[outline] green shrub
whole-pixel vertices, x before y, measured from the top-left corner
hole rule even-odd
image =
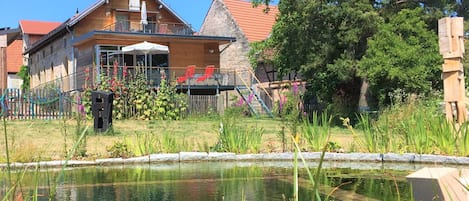
[[[108,152],[110,157],[115,158],[120,158],[118,157],[125,158],[132,157],[133,155],[133,154],[130,150],[127,143],[123,142],[116,142],[111,146],[106,148]]]

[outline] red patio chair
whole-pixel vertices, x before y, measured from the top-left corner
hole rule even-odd
[[[214,65],[210,65],[205,68],[205,72],[204,75],[203,75],[197,79],[197,82],[201,82],[207,79],[208,78],[212,77],[215,70],[215,66]]]
[[[181,76],[177,78],[177,82],[180,83],[184,82],[188,79],[193,77],[195,72],[195,67],[197,66],[193,65],[189,65],[191,66],[188,66],[185,72],[184,76]]]

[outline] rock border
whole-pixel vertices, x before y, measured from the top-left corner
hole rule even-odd
[[[65,165],[69,167],[97,166],[110,165],[135,164],[156,163],[173,163],[194,162],[217,161],[244,161],[248,162],[253,161],[257,162],[278,161],[291,161],[294,157],[294,153],[290,152],[282,153],[239,154],[224,152],[179,152],[181,153],[158,154],[129,158],[111,158],[97,159],[93,161],[69,160],[47,161],[24,163],[11,163],[10,167],[14,169],[32,167],[61,167]],[[375,153],[335,153],[329,152],[325,154],[324,161],[329,162],[356,162],[381,163],[385,164],[389,163],[420,164],[449,165],[469,165],[469,157],[448,156],[424,154],[420,154],[406,153],[402,154],[390,153],[383,154]],[[321,156],[321,152],[305,152],[301,154],[304,159],[309,162],[319,161]],[[0,164],[1,169],[7,168],[7,163]]]

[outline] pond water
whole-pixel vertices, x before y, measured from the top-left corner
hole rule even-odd
[[[241,200],[264,201],[282,201],[291,199],[293,190],[292,177],[293,171],[291,162],[265,162],[261,163],[239,162],[201,162],[197,163],[149,164],[142,165],[102,166],[66,169],[63,179],[56,188],[56,200],[66,201],[79,200],[112,200],[181,201]],[[349,167],[336,167],[326,164],[321,177],[321,192],[325,194],[331,194],[332,200],[399,200],[411,200],[411,186],[405,181],[405,176],[414,171],[413,168],[398,171],[380,167],[366,170]],[[38,190],[38,200],[49,200],[49,190],[61,171],[54,169],[34,171],[25,172],[21,185],[21,189],[25,197],[36,189]],[[312,194],[310,184],[305,170],[303,167],[300,171],[300,179],[299,200],[312,200]],[[5,187],[0,195],[5,195]]]

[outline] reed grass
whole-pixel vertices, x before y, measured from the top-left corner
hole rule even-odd
[[[158,139],[156,135],[154,133],[150,132],[143,132],[145,133],[140,132],[136,132],[135,134],[136,140],[136,148],[133,149],[136,155],[144,155],[154,153],[156,153],[158,149],[157,150]]]
[[[261,127],[247,127],[236,124],[236,118],[229,118],[223,118],[220,124],[220,127],[218,133],[218,143],[214,147],[214,151],[219,151],[239,153],[259,153],[262,142],[262,137],[265,130]]]
[[[330,133],[332,117],[326,112],[319,114],[315,111],[312,115],[311,121],[307,119],[303,119],[302,132],[303,136],[305,139],[311,151],[321,151],[324,146],[327,142],[328,134]]]
[[[1,117],[2,115],[3,126],[4,138],[5,144],[5,148],[7,167],[7,179],[8,185],[12,185],[12,189],[14,189],[14,187],[12,184],[11,168],[10,159],[9,147],[8,140],[7,125],[6,120],[3,114],[4,113],[0,113]],[[6,196],[4,197],[8,197],[10,196]],[[12,198],[14,197],[10,197]],[[14,199],[10,199],[12,200]]]
[[[181,151],[185,150],[184,149],[183,144],[185,143],[178,143],[177,139],[173,134],[172,132],[166,131],[168,132],[164,132],[163,135],[162,139],[159,144],[160,144],[160,148],[161,152],[168,153],[175,153]]]

